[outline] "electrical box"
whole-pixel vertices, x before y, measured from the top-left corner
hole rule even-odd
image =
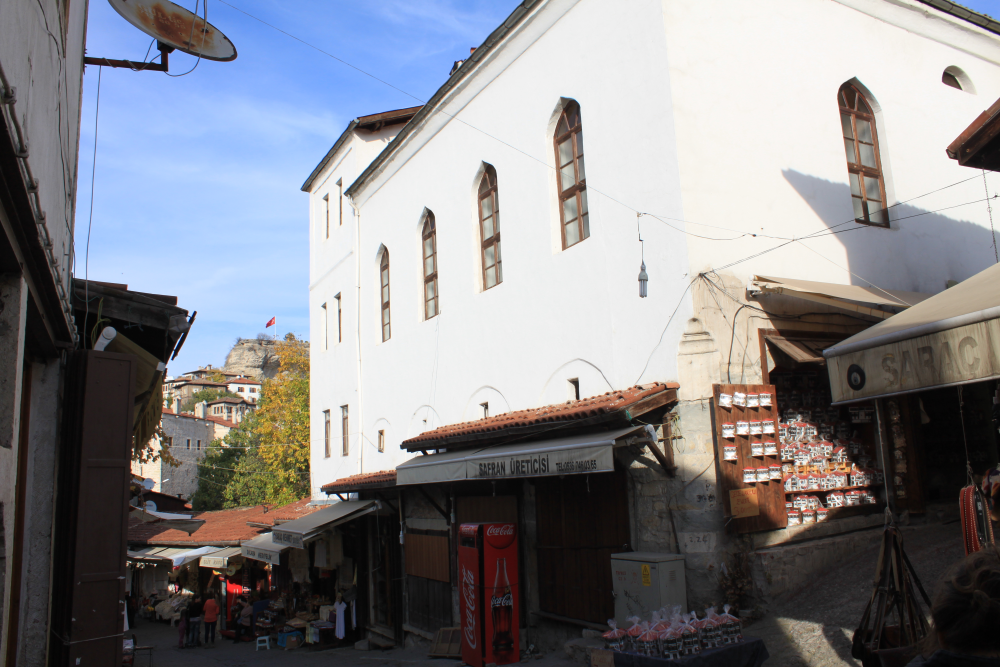
[[[631,616],[638,616],[645,620],[649,620],[651,613],[663,607],[681,606],[684,613],[688,611],[686,598],[685,565],[684,555],[645,552],[611,554],[611,559],[615,605],[615,619],[619,627],[627,629],[626,619]]]

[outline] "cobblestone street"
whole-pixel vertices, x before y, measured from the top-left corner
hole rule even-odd
[[[787,666],[831,667],[843,665],[861,665],[851,657],[851,638],[871,593],[881,531],[872,529],[869,547],[838,567],[818,577],[812,585],[774,601],[767,616],[749,626],[744,634],[763,638],[771,656],[768,664]],[[933,596],[937,582],[950,565],[964,557],[959,523],[933,524],[903,528],[904,548],[929,595]]]

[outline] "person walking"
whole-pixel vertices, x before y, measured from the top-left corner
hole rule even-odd
[[[205,627],[204,638],[204,644],[206,648],[215,647],[215,638],[216,626],[220,609],[217,601],[214,596],[208,598],[203,606],[203,614],[202,619]]]
[[[177,625],[178,633],[178,648],[182,649],[186,647],[186,643],[188,626],[188,613],[186,609],[181,611],[179,620]]]
[[[203,609],[203,605],[200,596],[195,596],[188,607],[189,618],[188,621],[189,625],[188,636],[188,646],[197,646],[201,644],[200,633],[200,626]]]

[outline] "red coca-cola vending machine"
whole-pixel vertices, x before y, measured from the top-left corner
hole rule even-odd
[[[490,663],[501,665],[519,662],[519,614],[517,530],[514,523],[493,523],[489,524],[462,524],[459,529],[459,542],[458,553],[463,661],[471,667],[483,667]]]

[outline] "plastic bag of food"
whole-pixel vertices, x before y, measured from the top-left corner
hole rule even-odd
[[[638,638],[643,632],[644,630],[641,625],[641,619],[637,616],[633,616],[626,619],[631,625],[626,632],[627,639],[626,644],[626,651],[634,653],[638,652],[638,645],[637,647]]]
[[[608,623],[610,630],[602,634],[605,644],[605,648],[616,651],[624,651],[625,645],[626,630],[617,627],[617,622],[613,619],[609,619]]]
[[[742,623],[738,618],[729,612],[731,606],[727,604],[723,608],[723,612],[720,616],[723,640],[725,644],[737,643],[743,641],[742,630]]]
[[[692,624],[696,617],[693,613],[683,616],[683,622],[679,627],[682,645],[682,655],[694,655],[700,653],[701,649],[698,629]]]
[[[705,618],[699,622],[700,641],[703,648],[715,648],[722,645],[721,636],[720,619],[714,607],[710,607],[705,610],[706,614]]]
[[[643,630],[636,640],[636,644],[637,652],[641,655],[652,657],[658,657],[659,653],[659,639],[658,634],[650,629],[648,622],[643,622],[641,626]]]
[[[679,659],[682,654],[682,639],[679,625],[677,626],[668,626],[667,629],[659,634],[662,657],[668,659]]]

